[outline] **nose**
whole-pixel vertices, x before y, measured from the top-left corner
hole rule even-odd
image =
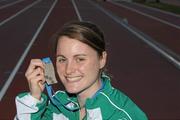
[[[69,75],[75,72],[76,68],[76,66],[74,62],[73,61],[69,61],[66,65],[66,74]]]

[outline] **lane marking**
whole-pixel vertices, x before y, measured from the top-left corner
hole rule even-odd
[[[79,21],[82,21],[82,17],[80,15],[79,11],[75,2],[73,1],[75,0],[71,0],[72,3],[74,7],[76,13],[78,17]]]
[[[128,26],[128,21],[125,19],[123,19],[119,17],[117,17],[100,6],[91,1],[88,0],[88,2],[95,6],[95,7],[99,9],[104,13],[111,18],[116,22],[120,24],[125,28],[128,30],[143,41],[158,52],[159,53],[162,55],[169,61],[179,69],[180,69],[180,56],[178,55],[177,54],[166,47],[157,42],[147,35],[142,32],[141,32],[135,28],[129,25]],[[82,22],[82,19],[75,3],[72,5],[75,5],[76,9],[75,9],[78,16],[81,20]],[[70,0],[72,1],[74,0]]]
[[[26,1],[24,0],[17,0],[17,1],[10,3],[0,7],[0,10],[14,5],[23,1]]]
[[[142,7],[146,9],[147,9],[147,8],[158,12],[162,12],[162,13],[176,17],[180,18],[180,15],[166,11],[163,11],[163,10],[151,7],[142,5],[134,2],[129,4],[134,4],[140,7]]]
[[[146,14],[137,10],[133,8],[130,8],[126,6],[112,2],[111,3],[118,6],[123,7],[137,13],[150,18],[158,21],[167,25],[171,26],[172,27],[176,27],[174,28],[180,29],[180,26],[174,24],[167,21],[161,19],[153,16],[151,15]]]
[[[41,1],[43,0],[39,0],[37,1],[36,1],[31,4],[25,8],[15,14],[1,22],[0,25],[0,27],[6,23],[19,15],[32,7]]]
[[[18,62],[12,72],[9,77],[6,81],[5,85],[3,87],[0,92],[0,101],[1,101],[6,92],[15,76],[23,62],[28,53],[30,49],[37,37],[44,26],[44,25],[53,9],[54,9],[55,6],[58,1],[59,0],[55,0],[48,12],[42,22],[34,35],[26,49],[20,58]]]
[[[169,61],[179,69],[180,69],[180,56],[178,55],[177,54],[166,47],[162,45],[154,40],[149,36],[145,34],[142,32],[141,32],[135,28],[127,24],[128,23],[123,20],[125,19],[122,19],[114,15],[108,11],[106,10],[102,7],[89,0],[88,0],[89,2],[90,3],[100,10],[108,16],[113,19],[113,20],[121,25],[132,33],[143,41],[155,50],[162,55]]]

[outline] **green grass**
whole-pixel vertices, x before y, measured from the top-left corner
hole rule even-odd
[[[143,4],[147,6],[152,7],[166,11],[171,12],[176,14],[180,14],[180,6],[176,6],[168,4],[163,3],[149,2],[143,2],[143,0],[136,0],[138,1],[134,1],[142,4]]]

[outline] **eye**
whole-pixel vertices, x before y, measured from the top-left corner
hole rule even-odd
[[[78,62],[82,62],[86,60],[87,59],[79,57],[75,60]]]
[[[66,58],[59,57],[58,59],[57,57],[57,62],[60,63],[64,63],[66,60]]]

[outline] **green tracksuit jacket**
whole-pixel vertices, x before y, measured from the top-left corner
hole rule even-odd
[[[101,78],[104,84],[104,85],[103,89],[102,89],[95,94],[92,98],[87,99],[85,104],[86,112],[87,113],[84,119],[85,120],[147,120],[146,116],[134,102],[124,94],[120,91],[116,89],[111,86],[109,77],[105,76]],[[54,96],[60,100],[63,105],[58,105],[58,106],[53,104],[49,101],[48,106],[47,104],[47,100],[48,102],[46,95],[42,95],[41,101],[39,101],[31,96],[29,93],[22,93],[16,97],[16,101],[17,113],[15,120],[79,120],[79,110],[72,111],[68,110],[65,106],[70,105],[72,104],[68,101],[72,101],[78,104],[77,99],[75,96],[69,96],[66,92],[62,91],[57,91]]]

